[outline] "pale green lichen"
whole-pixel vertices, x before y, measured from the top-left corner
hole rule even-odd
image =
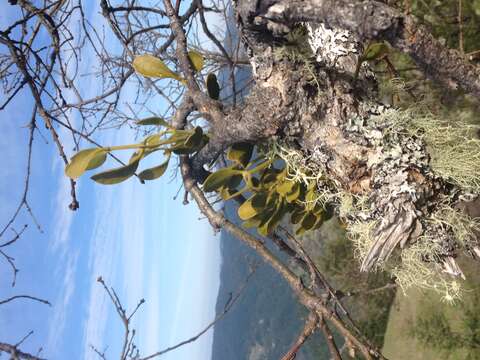
[[[393,260],[387,263],[377,263],[376,268],[390,273],[405,294],[410,287],[434,291],[440,295],[444,301],[453,302],[461,298],[462,289],[459,281],[449,275],[444,273],[441,265],[445,252],[440,236],[452,234],[462,248],[475,245],[475,232],[480,231],[480,219],[473,219],[448,205],[444,205],[425,220],[425,225],[430,230],[425,232],[418,239],[400,252],[397,261]],[[338,210],[340,217],[349,219],[347,229],[348,235],[354,246],[354,256],[361,262],[365,259],[375,242],[374,232],[379,221],[362,219],[369,212],[368,197],[364,196],[356,196],[343,192],[338,195]]]
[[[459,210],[447,205],[445,205],[431,215],[426,221],[426,222],[439,227],[445,230],[451,230],[459,246],[464,247],[472,246],[476,245],[477,239],[476,233],[480,232],[480,218],[473,218],[463,213]]]
[[[348,235],[353,244],[355,258],[359,259],[359,261],[361,264],[367,256],[370,250],[375,243],[375,239],[373,235],[373,232],[377,225],[377,221],[372,220],[370,221],[355,221],[349,224],[347,228]]]
[[[373,116],[372,120],[379,124],[386,124],[385,135],[394,132],[401,132],[421,138],[425,143],[431,158],[431,167],[434,172],[449,182],[467,191],[480,192],[480,140],[477,136],[480,126],[471,123],[472,113],[466,111],[454,114],[436,115],[429,111],[421,104],[416,104],[415,108],[402,109],[387,109],[378,115]]]
[[[340,218],[346,219],[348,223],[347,230],[348,237],[353,242],[354,256],[361,262],[365,259],[374,243],[375,243],[373,232],[377,225],[377,221],[373,220],[361,220],[362,217],[369,212],[368,197],[366,196],[353,195],[346,192],[341,192],[337,193],[338,211]]]
[[[271,142],[269,149],[269,155],[273,158],[277,157],[281,159],[285,162],[287,169],[287,176],[291,181],[303,183],[308,186],[313,181],[317,182],[324,178],[324,174],[319,170],[318,166],[314,166],[312,162],[308,161],[309,159],[299,151],[280,144],[277,142]]]
[[[431,158],[430,164],[427,157],[422,158],[422,166],[428,166],[437,175],[466,192],[480,192],[480,140],[476,137],[479,127],[471,124],[471,114],[461,114],[445,116],[435,115],[420,104],[417,108],[400,109],[386,108],[368,120],[372,126],[381,130],[383,139],[400,139],[404,136],[414,136],[423,140]],[[461,289],[460,282],[444,272],[442,265],[446,255],[444,246],[456,242],[455,248],[468,249],[477,245],[475,233],[480,231],[480,220],[471,218],[452,206],[453,200],[446,196],[445,203],[436,204],[436,210],[423,220],[424,232],[416,241],[400,251],[392,261],[377,264],[377,269],[387,270],[395,279],[404,293],[412,287],[436,291],[446,302],[453,302],[461,297]],[[370,205],[368,196],[356,196],[340,190],[334,186],[330,186],[328,191],[319,191],[318,202],[336,202],[339,216],[346,221],[349,237],[354,245],[354,255],[361,262],[365,259],[375,242],[374,232],[379,219],[372,219]],[[326,180],[325,174],[316,167],[300,152],[274,143],[272,148],[275,155],[284,160],[287,165],[289,178],[302,182],[308,186],[313,182],[324,184]]]
[[[412,287],[436,291],[446,302],[453,302],[461,298],[461,287],[459,282],[455,279],[441,273],[441,269],[434,259],[438,259],[442,249],[440,245],[423,238],[419,238],[415,243],[404,249],[401,253],[401,264],[390,270],[390,272],[395,278],[397,283],[405,294],[408,289]],[[424,261],[427,257],[430,261]]]

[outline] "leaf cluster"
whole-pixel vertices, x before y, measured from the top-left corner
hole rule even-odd
[[[247,143],[237,143],[228,150],[227,157],[231,162],[230,166],[222,168],[209,175],[203,185],[204,191],[211,192],[216,191],[225,201],[246,194],[246,198],[238,209],[238,215],[246,228],[256,228],[259,234],[265,236],[271,234],[285,216],[289,214],[291,223],[298,225],[296,233],[301,234],[309,230],[317,229],[334,214],[331,208],[316,200],[319,198],[318,194],[317,183],[313,181],[307,184],[299,180],[289,177],[288,166],[283,160],[269,153],[262,153],[251,161],[255,145]]]
[[[172,154],[191,154],[200,150],[208,141],[208,136],[204,134],[202,128],[198,126],[192,129],[182,130],[174,129],[163,119],[156,117],[152,117],[137,122],[138,125],[149,126],[155,125],[164,127],[165,129],[147,137],[139,143],[126,145],[86,149],[79,152],[72,157],[70,163],[66,166],[65,171],[66,175],[75,180],[87,171],[100,167],[106,160],[107,154],[113,151],[122,150],[135,149],[134,153],[130,157],[128,164],[102,172],[96,174],[91,177],[96,182],[107,185],[120,183],[126,180],[135,174],[141,161],[148,156],[159,151],[163,153],[165,160],[157,166],[143,170],[137,175],[141,181],[157,179],[163,175],[167,169]]]

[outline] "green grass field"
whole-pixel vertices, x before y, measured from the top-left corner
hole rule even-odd
[[[460,259],[459,261],[468,279],[463,284],[465,291],[461,302],[452,305],[442,302],[434,292],[411,290],[405,296],[402,291],[398,291],[390,311],[384,342],[383,352],[386,357],[392,360],[438,360],[445,359],[449,360],[480,359],[480,273],[478,269],[478,262],[468,259]],[[419,327],[422,331],[423,336],[418,334]]]

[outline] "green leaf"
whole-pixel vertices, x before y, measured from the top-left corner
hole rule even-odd
[[[201,71],[204,66],[204,59],[202,54],[197,51],[193,50],[192,50],[188,52],[188,56],[190,61],[193,66],[194,70],[197,72]]]
[[[266,205],[268,197],[268,193],[266,192],[259,192],[255,194],[251,197],[252,206],[256,209],[259,210],[263,209]]]
[[[194,130],[193,134],[189,136],[186,140],[184,144],[186,148],[195,149],[196,149],[201,145],[203,138],[203,131],[201,127],[197,126]]]
[[[292,224],[297,224],[302,220],[305,215],[305,212],[303,211],[304,210],[299,208],[292,212],[291,216],[291,220],[290,220]]]
[[[218,170],[208,176],[203,185],[203,190],[206,192],[210,192],[215,191],[221,187],[227,185],[230,180],[233,176],[241,174],[241,171],[234,169],[230,167],[226,167]]]
[[[237,196],[241,195],[244,191],[244,189],[237,191],[236,189],[225,187],[221,187],[219,191],[219,193],[223,200],[229,200]]]
[[[281,183],[276,187],[276,191],[282,196],[284,197],[293,190],[294,187],[296,183],[292,181],[288,180],[285,180],[285,181]]]
[[[365,61],[370,61],[375,60],[380,58],[389,52],[389,48],[385,43],[381,42],[379,43],[374,43],[370,44],[364,52],[362,56],[362,60]]]
[[[260,192],[253,195],[241,205],[238,209],[238,214],[241,220],[248,220],[252,218],[257,215],[261,211],[262,211],[265,206],[267,198],[267,193],[263,192]]]
[[[169,156],[165,162],[155,167],[144,170],[138,175],[141,180],[154,180],[160,177],[164,174],[168,167],[170,156]]]
[[[251,199],[247,199],[238,209],[238,216],[243,220],[247,220],[253,218],[256,214],[257,216],[257,210],[253,207]]]
[[[315,185],[311,185],[307,190],[307,192],[305,196],[306,207],[308,210],[312,210],[315,206],[317,202],[318,196]]]
[[[154,56],[150,55],[141,55],[134,58],[132,65],[136,72],[146,77],[165,78],[171,78],[180,81],[184,80],[177,74],[169,69],[167,65],[160,59]]]
[[[191,129],[188,133],[189,135],[182,141],[181,137],[176,145],[171,148],[176,154],[187,154],[195,152],[202,148],[208,141],[208,136],[204,135],[201,127],[197,126],[192,133]]]
[[[254,217],[254,218],[248,220],[242,223],[242,226],[246,227],[244,228],[249,228],[258,227],[260,223],[260,220],[258,218]]]
[[[167,128],[171,128],[171,125],[166,121],[162,118],[158,117],[150,117],[137,121],[136,124],[138,125],[147,126],[152,125],[159,126],[163,126]]]
[[[302,191],[302,187],[299,183],[295,183],[290,192],[287,193],[285,198],[287,202],[291,203],[298,199],[300,196]]]
[[[282,170],[277,169],[273,167],[270,168],[265,170],[262,174],[260,178],[260,181],[263,186],[268,187],[269,187],[278,182],[282,176]],[[252,172],[256,171],[257,168],[262,167],[263,163],[258,166],[250,171]]]
[[[235,162],[241,165],[245,168],[249,162],[251,158],[253,151],[254,146],[252,144],[245,142],[241,142],[232,145],[229,149],[227,153],[227,159]]]
[[[258,229],[259,234],[263,236],[266,236],[272,232],[279,223],[283,217],[286,213],[288,208],[285,205],[284,201],[279,201],[276,206],[268,221],[260,225]]]
[[[315,224],[317,220],[317,217],[312,213],[310,212],[306,214],[302,220],[301,225],[301,227],[305,229],[306,230],[310,230]]]
[[[88,162],[87,170],[91,170],[97,168],[102,165],[106,160],[107,156],[107,152],[102,150],[102,151],[97,152],[91,159],[89,163]]]
[[[241,183],[243,179],[243,176],[239,174],[238,175],[234,175],[229,181],[227,185],[228,187],[229,188],[234,189],[238,187]]]
[[[323,224],[326,219],[324,218],[324,214],[322,213],[318,213],[320,214],[316,214],[316,221],[312,229],[319,229]]]
[[[134,154],[133,160],[128,165],[120,167],[105,171],[106,172],[99,173],[91,177],[91,179],[101,184],[107,185],[116,184],[124,181],[134,175],[138,167],[141,156],[139,152],[138,154]]]
[[[207,76],[206,82],[207,90],[209,97],[215,100],[218,100],[220,95],[220,87],[215,74],[210,72]]]
[[[104,149],[100,148],[96,148],[94,149],[86,149],[79,152],[73,156],[68,164],[65,169],[65,174],[72,179],[76,179],[82,175],[85,171],[96,168],[100,166],[105,162],[107,153]]]
[[[159,133],[148,136],[143,141],[144,146],[145,145],[152,146],[159,146],[163,144],[164,144],[165,140],[162,139],[162,137],[163,133]]]

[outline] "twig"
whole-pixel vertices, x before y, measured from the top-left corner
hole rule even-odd
[[[288,351],[280,360],[293,360],[296,356],[297,353],[305,342],[314,332],[318,325],[319,320],[319,316],[315,313],[311,312],[308,318],[305,323],[304,327],[302,331],[293,345]]]
[[[49,301],[36,297],[28,295],[16,295],[11,297],[0,301],[0,305],[3,305],[10,302],[14,300],[21,299],[27,299],[39,302],[49,306],[51,306],[51,304]]]
[[[241,296],[248,283],[250,279],[256,271],[256,267],[254,267],[243,284],[234,296],[228,301],[224,307],[223,311],[210,323],[198,333],[194,336],[175,345],[162,350],[152,354],[146,357],[141,358],[138,360],[146,360],[153,359],[187,344],[195,341],[203,335],[217,323],[225,317]]]
[[[322,317],[319,322],[319,325],[324,335],[325,340],[326,340],[329,351],[331,355],[334,360],[342,360],[341,357],[340,353],[336,344],[333,336],[327,324]]]

